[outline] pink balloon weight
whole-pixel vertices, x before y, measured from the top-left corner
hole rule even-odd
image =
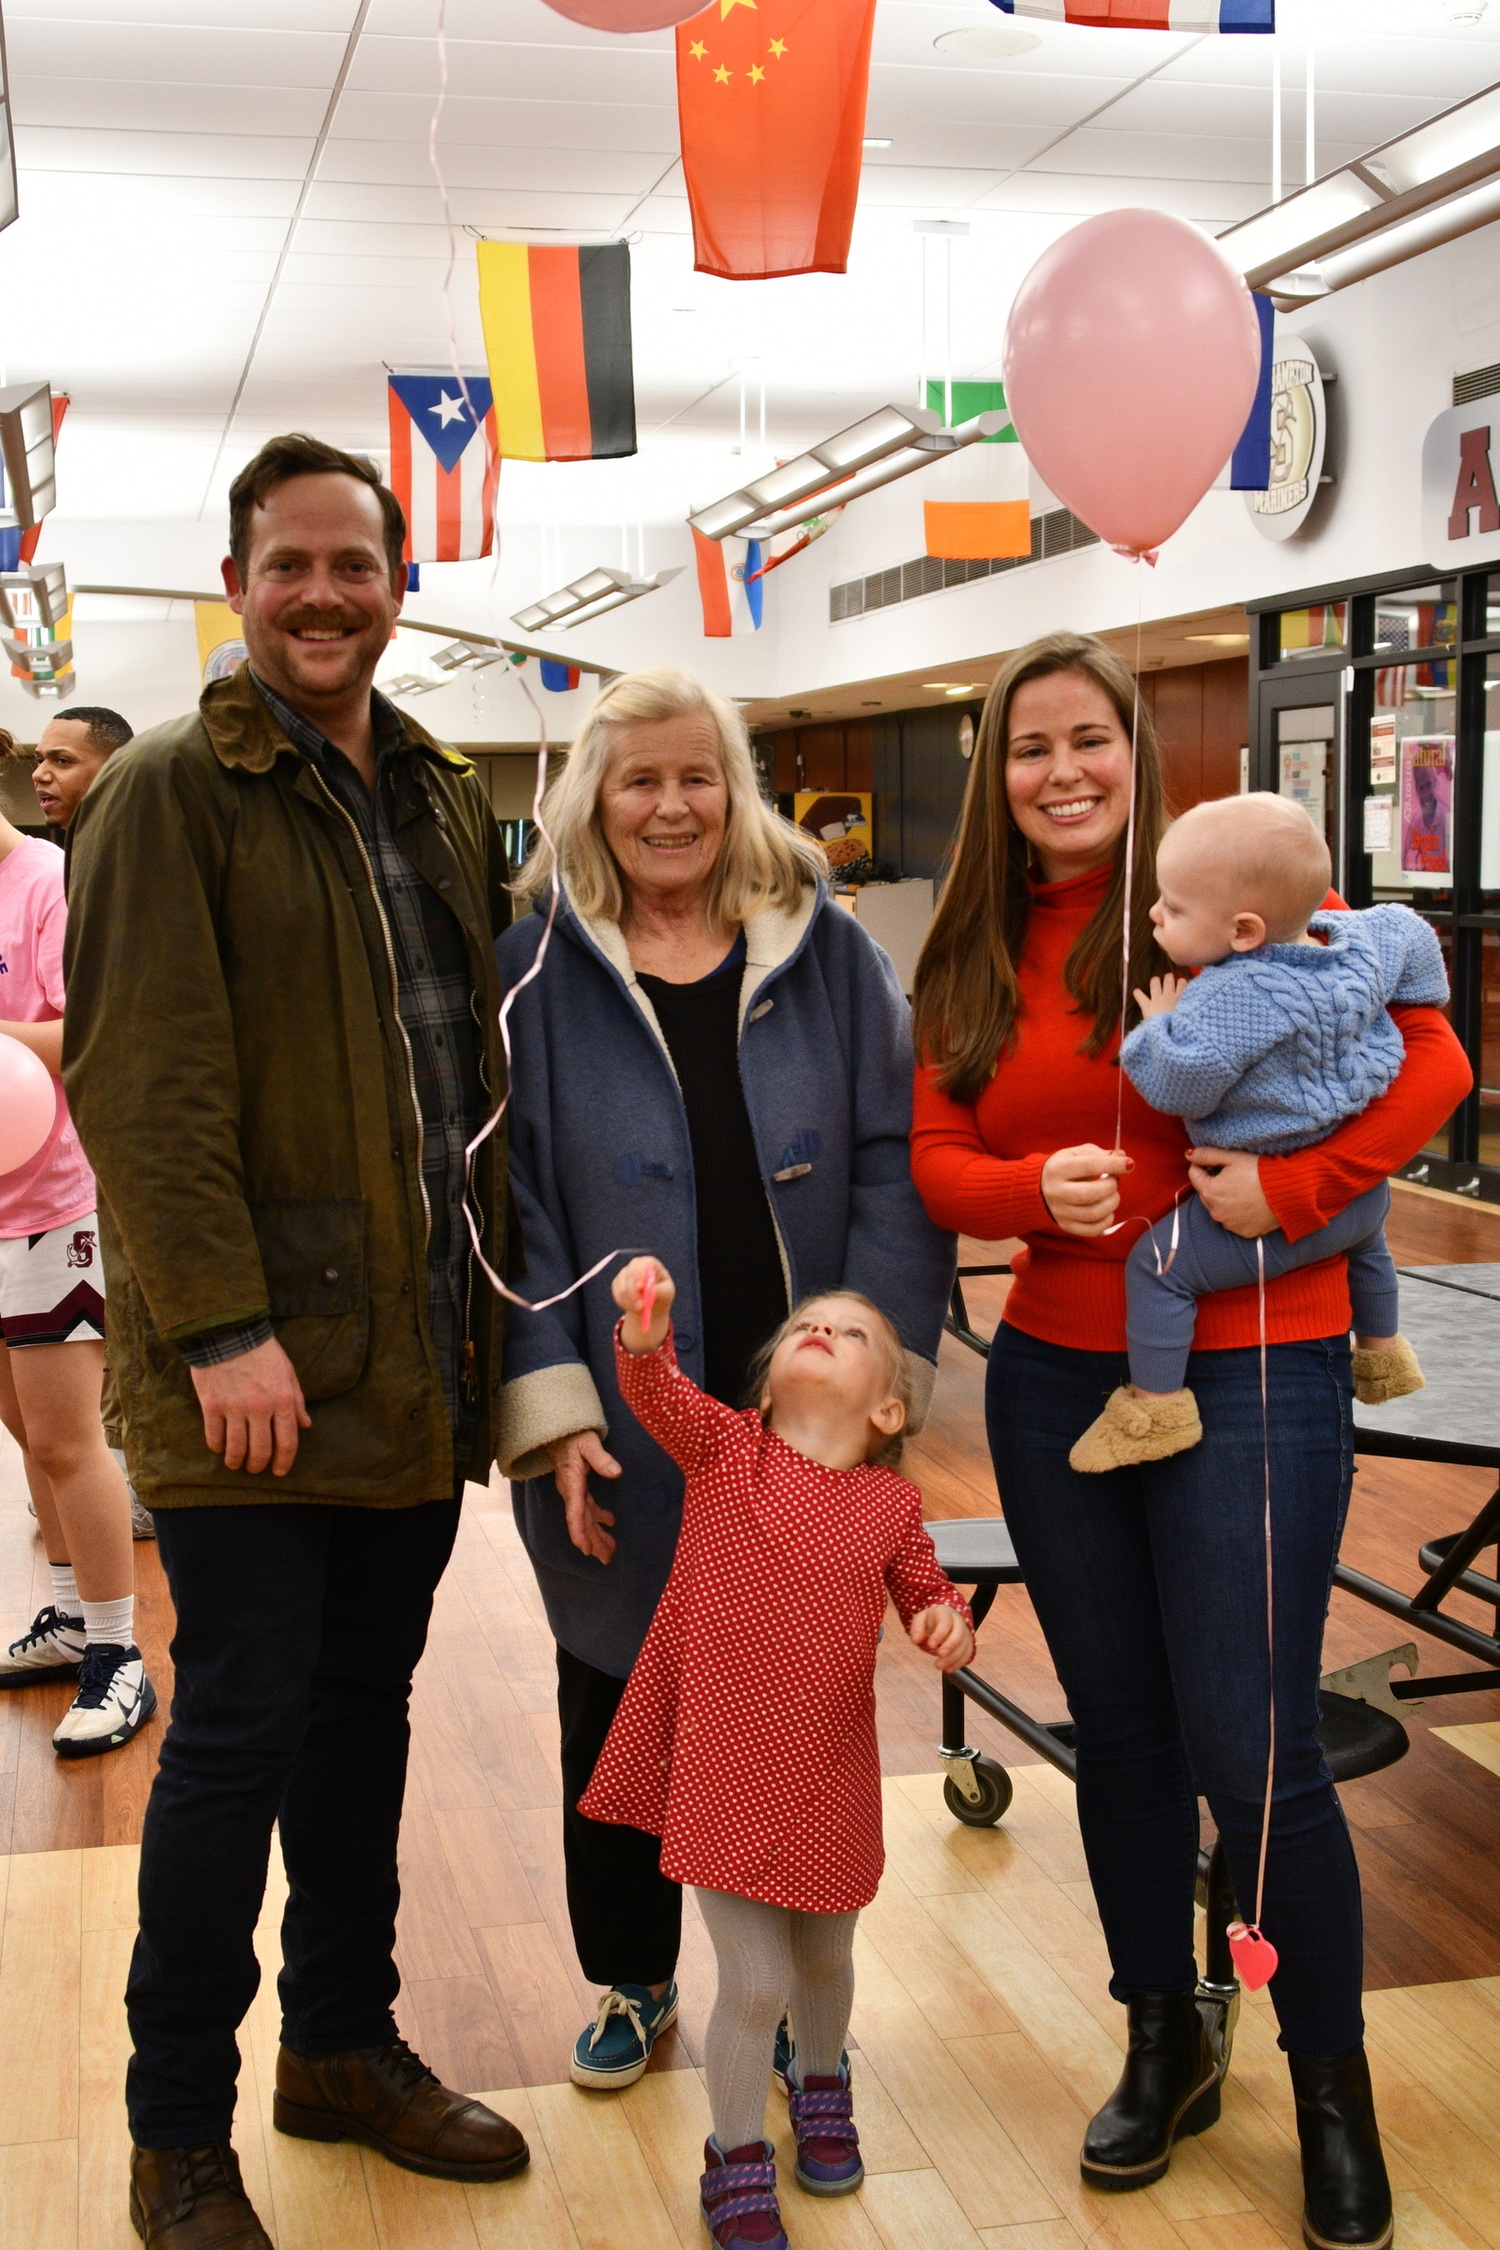
[[[26,1164],[42,1147],[52,1130],[56,1115],[56,1092],[53,1078],[39,1058],[18,1040],[0,1034],[0,1176]]]
[[[545,4],[564,17],[593,29],[621,34],[651,31],[674,26],[704,12],[704,0],[545,0]]]
[[[1180,526],[1225,466],[1241,435],[1256,392],[1261,357],[1258,320],[1248,287],[1216,244],[1192,225],[1164,212],[1130,208],[1093,217],[1072,229],[1036,262],[1021,285],[1009,316],[1004,357],[1006,395],[1021,443],[1044,483],[1110,545],[1135,555],[1149,555]]]

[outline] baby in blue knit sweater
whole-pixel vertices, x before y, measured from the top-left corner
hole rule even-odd
[[[1402,905],[1319,914],[1332,871],[1325,841],[1300,805],[1266,792],[1202,803],[1172,825],[1157,856],[1160,895],[1151,915],[1162,950],[1196,977],[1159,976],[1135,995],[1144,1019],[1125,1040],[1120,1059],[1132,1082],[1154,1108],[1182,1116],[1197,1144],[1277,1155],[1315,1144],[1385,1091],[1401,1068],[1405,1044],[1387,1009],[1393,1003],[1442,1005],[1449,993],[1438,940],[1428,924]],[[1174,1454],[1197,1443],[1202,1434],[1196,1401],[1184,1384],[1200,1295],[1257,1281],[1257,1244],[1226,1232],[1193,1195],[1145,1234],[1126,1266],[1131,1386],[1117,1390],[1069,1456],[1075,1469],[1094,1472]],[[1344,1253],[1354,1314],[1356,1393],[1376,1404],[1424,1386],[1411,1346],[1397,1332],[1397,1278],[1384,1235],[1390,1188],[1382,1181],[1318,1231],[1292,1245],[1279,1230],[1260,1239],[1267,1280]]]

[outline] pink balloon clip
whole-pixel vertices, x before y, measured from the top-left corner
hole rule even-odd
[[[654,1266],[647,1268],[641,1279],[639,1317],[643,1330],[648,1330],[652,1320],[657,1288],[657,1279]]]
[[[1229,1925],[1227,1935],[1230,1954],[1240,1982],[1251,1991],[1258,1991],[1268,1984],[1278,1966],[1279,1957],[1275,1946],[1264,1935],[1258,1926],[1237,1921]]]

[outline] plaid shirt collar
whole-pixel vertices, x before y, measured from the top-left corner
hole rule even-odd
[[[301,755],[328,770],[331,758],[352,764],[315,723],[293,707],[251,670],[250,679],[275,720]],[[382,773],[389,757],[408,744],[402,715],[389,701],[372,688],[370,702],[378,774]]]

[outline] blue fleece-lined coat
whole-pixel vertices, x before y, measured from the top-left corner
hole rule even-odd
[[[842,1285],[865,1293],[891,1314],[909,1351],[919,1423],[928,1399],[955,1265],[955,1240],[929,1221],[909,1177],[912,1052],[907,1005],[887,956],[820,885],[792,913],[770,908],[748,919],[740,1007],[740,1071],[752,1129],[787,1271],[790,1301]],[[693,1159],[685,1107],[665,1042],[616,924],[582,921],[564,900],[541,975],[518,995],[511,1016],[510,1168],[526,1264],[517,1292],[533,1302],[554,1294],[612,1249],[655,1254],[678,1285],[673,1317],[679,1363],[696,1382],[703,1376]],[[510,1312],[497,1454],[557,1641],[576,1656],[615,1677],[630,1672],[672,1565],[680,1518],[682,1474],[622,1405],[614,1378],[612,1266],[583,1289],[544,1313]],[[623,1475],[596,1488],[615,1518],[616,1554],[603,1566],[571,1546],[546,1446],[584,1428],[604,1433]],[[530,915],[496,945],[503,984],[513,988],[535,960],[545,917]]]

